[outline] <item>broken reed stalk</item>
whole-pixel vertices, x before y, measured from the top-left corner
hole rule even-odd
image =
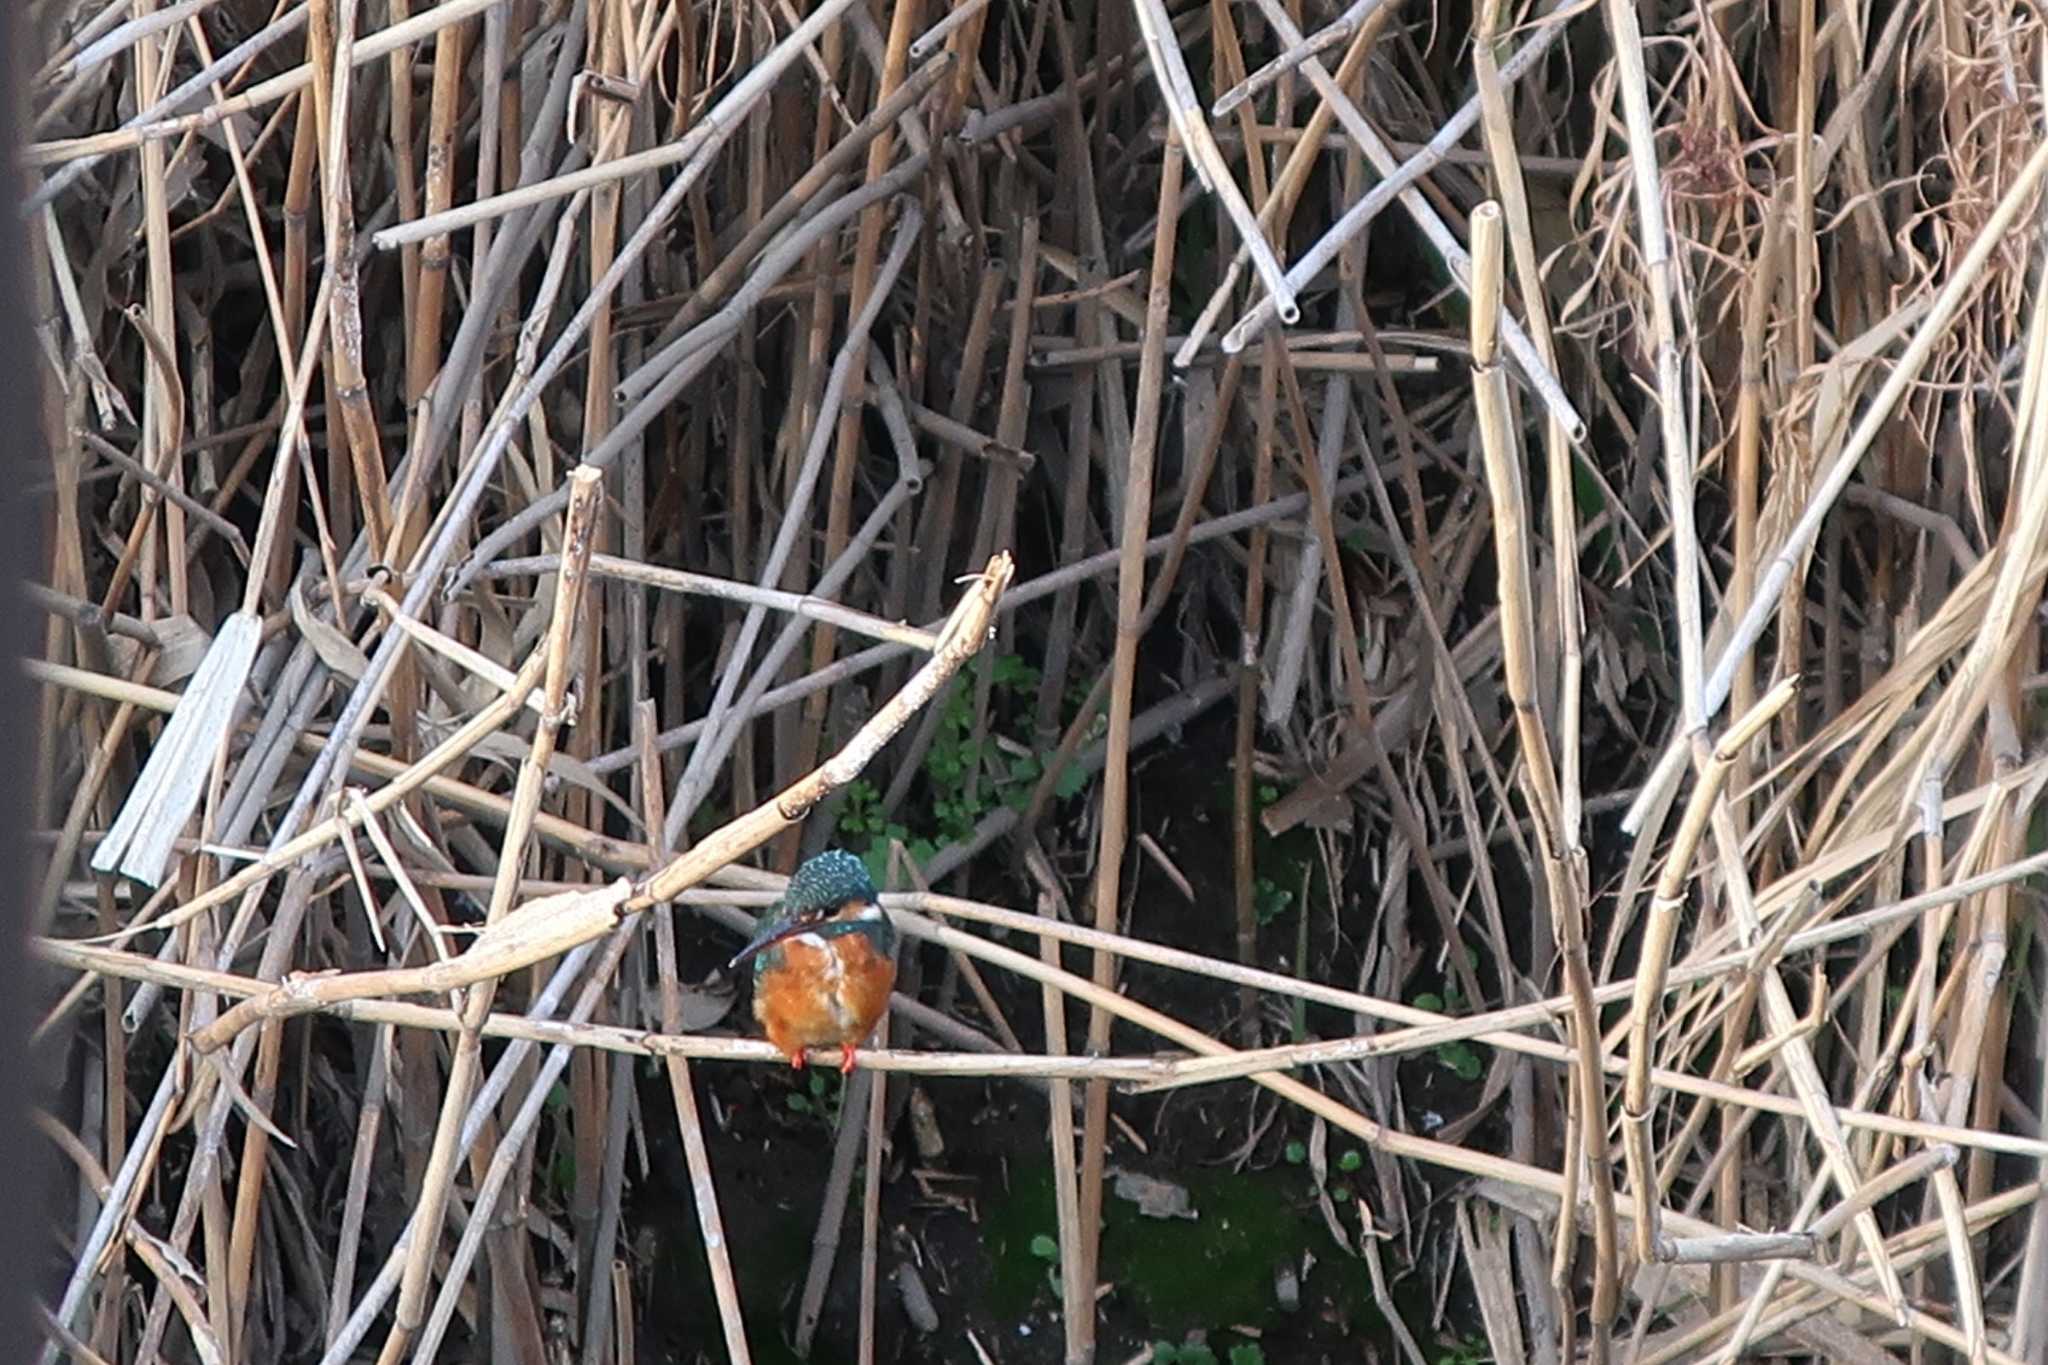
[[[1656,1214],[1660,1189],[1649,1127],[1653,1109],[1650,1082],[1654,1038],[1658,1032],[1664,988],[1694,860],[1714,806],[1721,799],[1723,785],[1738,755],[1769,725],[1797,693],[1797,677],[1785,679],[1721,736],[1699,776],[1670,849],[1652,901],[1637,972],[1630,1016],[1629,1067],[1622,1109],[1623,1148],[1637,1205],[1635,1256],[1644,1264],[1660,1258]]]
[[[603,554],[592,555],[590,572],[597,577],[644,585],[667,591],[757,604],[815,621],[828,621],[843,630],[929,653],[938,638],[932,632],[893,622],[850,608],[820,595],[792,593]],[[497,561],[481,568],[478,576],[490,579],[531,576],[553,572],[561,561],[558,554]],[[414,623],[406,622],[408,628],[425,631]]]
[[[1567,833],[1550,741],[1537,702],[1534,599],[1528,560],[1529,508],[1522,480],[1520,443],[1512,421],[1499,347],[1504,258],[1500,207],[1490,200],[1474,210],[1471,332],[1474,401],[1490,496],[1499,588],[1503,670],[1523,756],[1522,783],[1544,861],[1544,889],[1572,1003],[1570,1034],[1579,1054],[1573,1069],[1573,1111],[1581,1158],[1590,1181],[1594,1224],[1594,1287],[1591,1309],[1596,1354],[1604,1354],[1606,1336],[1619,1309],[1620,1273],[1613,1185],[1607,1145],[1607,1094],[1586,938],[1591,901],[1583,853],[1571,857],[1577,840]],[[1569,1233],[1560,1228],[1554,1267],[1567,1265]],[[1568,1165],[1564,1188],[1573,1190],[1579,1171]]]
[[[1293,44],[1218,97],[1211,106],[1211,114],[1220,119],[1249,99],[1289,74],[1306,58],[1317,55],[1350,37],[1371,14],[1385,4],[1387,0],[1357,0],[1339,16],[1314,34]]]
[[[1509,107],[1510,76],[1496,59],[1503,14],[1502,0],[1482,0],[1475,13],[1472,58],[1476,108],[1494,192],[1501,206],[1519,292],[1534,347],[1545,365],[1558,366],[1558,352],[1516,127]],[[1582,861],[1586,804],[1582,786],[1584,743],[1584,595],[1578,554],[1549,554],[1558,672],[1554,713],[1557,741],[1560,853],[1572,865]],[[1542,431],[1551,547],[1579,545],[1575,456],[1571,434],[1548,409]],[[1568,1334],[1559,1322],[1563,1299],[1552,1282],[1549,1294],[1539,1287],[1541,1229],[1526,1218],[1514,1229],[1513,1254],[1526,1284],[1530,1335],[1542,1341],[1562,1341]],[[1534,1079],[1525,1065],[1510,1077],[1510,1151],[1526,1159],[1537,1151],[1540,1128]],[[1532,968],[1546,960],[1538,945],[1556,943],[1556,927],[1533,900],[1528,959]],[[1512,56],[1511,68],[1562,27],[1554,11],[1546,17],[1546,28]]]

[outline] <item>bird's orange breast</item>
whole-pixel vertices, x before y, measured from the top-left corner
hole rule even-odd
[[[794,1060],[801,1049],[856,1044],[868,1037],[887,1006],[895,974],[892,960],[880,952],[866,933],[848,932],[821,939],[807,934],[778,944],[777,959],[756,977],[754,1011],[771,1042]]]

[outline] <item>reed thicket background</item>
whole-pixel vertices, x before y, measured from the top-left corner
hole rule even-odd
[[[1395,1352],[1433,1362],[1459,1314],[1495,1359],[2048,1359],[2041,838],[2041,589],[2048,566],[2048,294],[2040,288],[2044,17],[2031,3],[1213,0],[25,0],[37,47],[19,197],[32,243],[46,468],[18,468],[47,508],[35,810],[45,1133],[67,1171],[42,1292],[50,1351],[82,1360],[635,1359],[643,1308],[666,1293],[636,1229],[648,1097],[673,1109],[716,1300],[694,1347],[738,1360],[817,1331],[848,1219],[828,1356],[1006,1360],[1124,1358],[1102,1234],[1104,1166],[1200,1148],[1164,1089],[1227,1096],[1235,1161],[1270,1166],[1297,1132],[1337,1251],[1367,1260]],[[909,933],[899,1008],[826,1146],[789,1140],[785,1165],[823,1214],[803,1292],[746,1302],[718,1223],[765,1216],[712,1156],[732,1115],[705,1078],[743,1074],[771,1106],[790,1096],[712,969],[800,855],[831,842],[870,855]],[[890,1235],[922,1099],[957,1149],[989,1094],[1018,1103],[1057,1184],[1059,1332],[999,1339]],[[1367,1153],[1356,1200],[1329,1202],[1330,1132]]]

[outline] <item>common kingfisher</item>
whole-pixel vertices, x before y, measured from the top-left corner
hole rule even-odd
[[[731,960],[731,969],[753,958],[754,1013],[772,1043],[796,1068],[806,1066],[806,1048],[839,1046],[843,1075],[854,1070],[857,1044],[867,1039],[887,1008],[895,977],[895,931],[862,859],[842,850],[828,850],[806,861],[791,878],[783,897],[764,912],[754,939]]]

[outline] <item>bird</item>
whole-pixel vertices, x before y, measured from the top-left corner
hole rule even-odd
[[[862,859],[846,851],[832,848],[809,859],[791,877],[783,896],[763,913],[753,938],[730,962],[729,971],[753,961],[753,1013],[773,1045],[799,1070],[808,1065],[807,1048],[838,1046],[841,1050],[840,1071],[848,1075],[855,1069],[857,1046],[868,1038],[888,1006],[895,978],[895,930]]]

